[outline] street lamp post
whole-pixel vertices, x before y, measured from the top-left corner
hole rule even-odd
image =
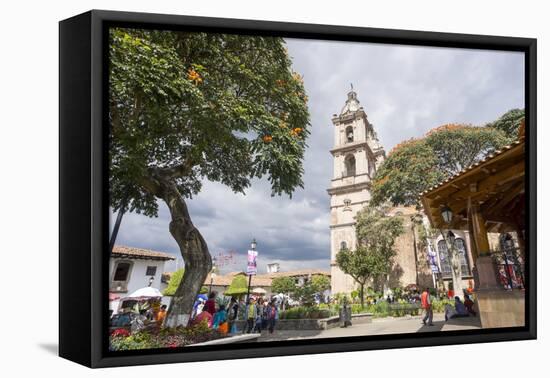
[[[452,281],[454,294],[462,298],[463,294],[462,289],[462,279],[461,274],[457,273],[461,271],[460,266],[460,262],[456,260],[458,260],[458,252],[456,248],[455,242],[456,238],[455,234],[450,230],[454,214],[451,208],[446,204],[441,210],[441,215],[444,221],[449,229],[446,236],[444,235],[442,230],[440,230],[442,235],[444,239],[448,240],[448,250],[447,254],[451,261]],[[459,269],[458,272],[454,269],[456,264]]]
[[[216,257],[213,257],[212,260],[212,269],[210,275],[209,294],[213,291],[212,290],[213,281],[216,276],[217,271],[217,267],[216,263],[217,263]]]
[[[250,295],[250,291],[252,274],[250,272],[249,274],[248,286],[247,291],[247,297],[246,304],[249,304]],[[257,243],[255,239],[255,237],[252,241],[250,246],[252,251],[256,251]]]

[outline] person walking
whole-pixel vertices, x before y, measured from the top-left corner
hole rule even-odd
[[[270,334],[272,334],[274,330],[279,314],[278,313],[278,309],[276,305],[276,301],[277,300],[273,299],[267,308],[267,316],[268,330]]]
[[[254,299],[250,298],[248,302],[245,310],[246,322],[246,333],[251,333],[254,329],[256,319],[257,315],[257,307],[256,307]]]
[[[424,318],[423,318],[422,322],[424,325],[433,326],[433,315],[432,300],[430,294],[430,289],[426,288],[424,292],[422,293],[421,298],[421,305],[425,312]]]
[[[261,333],[262,329],[262,325],[263,315],[265,311],[265,307],[262,299],[260,298],[257,303],[256,308],[257,306],[257,311],[255,323],[255,327],[254,331],[258,333]]]

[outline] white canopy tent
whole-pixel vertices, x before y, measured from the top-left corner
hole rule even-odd
[[[162,297],[163,296],[161,292],[157,289],[152,287],[145,287],[135,291],[124,298],[125,299],[130,298],[134,299],[143,298]]]

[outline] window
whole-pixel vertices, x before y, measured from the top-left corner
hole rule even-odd
[[[343,211],[352,211],[351,204],[351,200],[349,199],[344,199],[344,206]]]
[[[354,141],[354,137],[353,128],[352,126],[348,126],[345,131],[346,135],[346,141],[349,143]]]
[[[355,174],[355,164],[356,166],[355,157],[352,155],[348,155],[345,159],[345,176],[354,176]]]
[[[441,272],[443,277],[448,277],[452,276],[451,270],[452,272],[452,270],[446,243],[443,239],[438,242],[438,249],[441,267]]]
[[[127,262],[119,262],[116,268],[114,276],[113,281],[127,281],[129,272],[130,270],[131,264]]]
[[[155,276],[156,274],[157,267],[155,266],[148,266],[146,272],[146,276]]]
[[[441,265],[441,272],[444,277],[452,277],[452,268],[450,258],[448,251],[446,242],[443,240],[438,241],[438,249]],[[466,254],[467,254],[466,246],[464,240],[461,238],[455,238],[455,246],[459,254],[459,260],[461,264],[461,268],[462,276],[468,276],[471,274],[468,261]]]
[[[457,249],[459,252],[459,257],[461,265],[461,271],[463,276],[469,276],[470,274],[470,270],[468,261],[467,257],[467,253],[465,241],[461,238],[456,238],[455,241],[455,245]]]
[[[340,244],[340,250],[344,250],[347,249],[347,243],[344,241],[343,240]]]

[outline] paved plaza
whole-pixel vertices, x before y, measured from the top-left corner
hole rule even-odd
[[[451,319],[445,323],[443,314],[434,314],[433,326],[423,326],[421,316],[412,316],[400,318],[394,318],[390,317],[386,318],[373,319],[372,323],[359,324],[344,328],[334,328],[320,331],[308,330],[295,331],[287,330],[276,331],[270,335],[265,331],[258,340],[259,342],[282,340],[295,340],[300,339],[360,336],[428,332],[449,331],[476,329],[481,328],[479,317],[474,317]]]

